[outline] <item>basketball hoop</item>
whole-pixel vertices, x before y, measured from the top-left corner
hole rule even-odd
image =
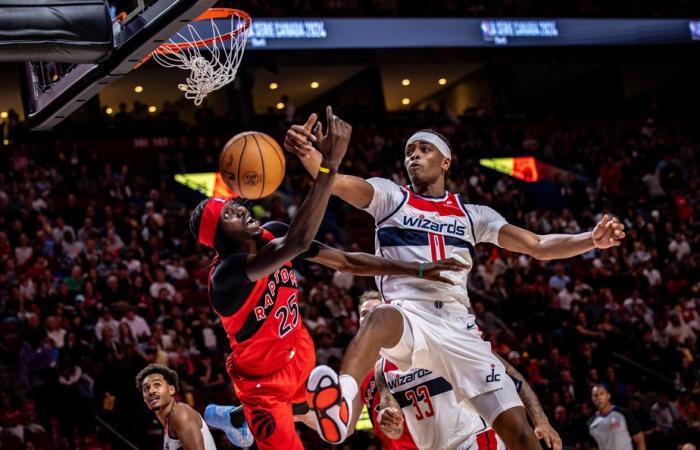
[[[185,97],[194,101],[195,105],[200,105],[207,95],[234,80],[243,55],[252,19],[246,12],[231,8],[211,8],[181,30],[167,42],[159,47],[149,55],[160,65],[167,68],[177,68],[190,71],[189,77],[177,87],[185,93]],[[216,19],[228,19],[228,21],[220,20],[218,24]],[[202,34],[212,37],[202,38]]]

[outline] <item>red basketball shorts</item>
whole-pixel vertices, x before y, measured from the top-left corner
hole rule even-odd
[[[291,404],[306,403],[306,381],[315,364],[315,351],[313,341],[304,327],[299,328],[295,342],[294,354],[287,365],[273,374],[258,378],[252,376],[233,373],[231,365],[226,364],[234,386],[235,392],[241,403],[249,426],[260,450],[285,449],[302,450],[303,446],[295,428]],[[266,356],[261,354],[261,359]]]

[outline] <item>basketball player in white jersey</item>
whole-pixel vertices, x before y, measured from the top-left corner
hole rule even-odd
[[[374,308],[346,351],[339,377],[324,365],[313,370],[307,385],[309,400],[319,422],[336,423],[339,439],[323,438],[340,443],[352,432],[360,412],[359,385],[380,354],[396,364],[402,370],[418,367],[435,371],[452,384],[457,401],[471,408],[491,425],[511,450],[540,448],[536,435],[528,424],[525,410],[514,388],[506,382],[505,366],[491,353],[490,343],[484,341],[476,329],[475,318],[468,310],[467,271],[448,274],[454,284],[420,281],[398,276],[378,277],[377,283],[383,297],[389,304]],[[411,135],[405,146],[404,161],[411,182],[410,186],[400,186],[389,180],[380,178],[364,179],[354,176],[337,174],[331,192],[350,204],[369,213],[376,219],[376,254],[395,259],[426,262],[452,257],[474,267],[474,246],[486,242],[543,260],[570,258],[597,248],[603,249],[619,245],[624,235],[624,226],[615,219],[605,215],[592,231],[575,235],[556,234],[538,235],[510,224],[497,212],[486,206],[467,204],[460,195],[445,191],[445,180],[451,161],[452,150],[446,139],[434,131],[424,130]],[[322,155],[312,146],[322,136],[316,115],[312,114],[303,126],[295,125],[287,133],[285,149],[298,154],[309,174],[317,176]]]
[[[402,437],[404,422],[408,428],[416,447],[421,450],[505,450],[505,445],[482,418],[469,409],[459,406],[451,386],[446,380],[430,370],[412,368],[407,371],[402,371],[394,364],[381,356],[375,367],[375,384],[380,394],[378,421],[382,432],[392,439],[398,439]],[[556,450],[561,450],[562,444],[558,434],[550,424],[535,393],[519,372],[507,362],[503,360],[508,376],[505,382],[513,383],[535,427],[536,433],[544,439],[548,446]],[[371,310],[383,303],[378,291],[367,291],[360,298],[360,327]]]
[[[162,365],[150,364],[136,376],[136,386],[141,391],[144,402],[149,409],[155,413],[158,419],[164,427],[164,450],[216,450],[215,442],[207,425],[199,413],[186,404],[177,402],[175,398],[179,383],[178,376],[176,372]]]

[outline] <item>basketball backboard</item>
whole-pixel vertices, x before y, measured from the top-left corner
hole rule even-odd
[[[112,82],[120,78],[136,67],[142,59],[148,55],[187,24],[215,4],[217,0],[137,0],[134,8],[114,20],[114,49],[108,59],[95,64],[72,64],[53,62],[24,62],[21,77],[22,96],[26,119],[30,128],[34,130],[49,130]],[[118,12],[116,3],[111,6],[112,11]]]

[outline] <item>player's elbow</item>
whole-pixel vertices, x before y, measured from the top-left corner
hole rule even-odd
[[[529,249],[529,253],[532,258],[539,260],[547,260],[552,259],[546,250],[544,242],[543,236],[537,235],[535,240],[530,244]]]
[[[308,251],[310,249],[312,241],[313,241],[313,237],[309,238],[311,239],[302,239],[296,240],[294,244],[292,244],[292,247],[295,254],[295,256],[303,253]]]

